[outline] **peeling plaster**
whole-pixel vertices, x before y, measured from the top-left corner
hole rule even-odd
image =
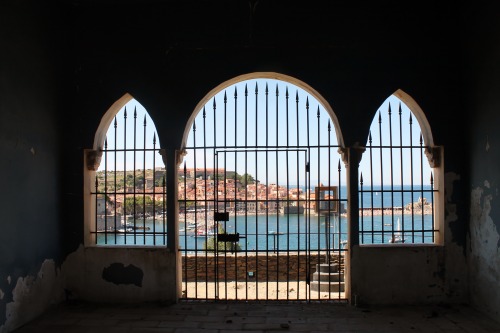
[[[0,333],[4,333],[9,332],[32,320],[43,313],[50,305],[58,303],[63,299],[62,295],[61,278],[53,260],[45,260],[36,276],[28,275],[24,277],[19,277],[12,292],[12,302],[6,303],[6,320],[3,326],[0,326]],[[10,275],[8,279],[10,281]]]
[[[477,255],[489,260],[495,257],[499,257],[500,245],[500,235],[495,224],[490,216],[491,208],[491,202],[494,196],[482,188],[478,187],[472,190],[471,197],[471,251],[473,255]],[[499,264],[495,267],[500,267],[500,261]]]
[[[102,276],[103,279],[109,282],[117,285],[124,284],[126,285],[131,284],[142,288],[142,283],[144,274],[142,270],[136,266],[130,264],[126,266],[122,263],[114,263],[109,266],[103,269]]]
[[[500,236],[499,231],[490,215],[494,198],[491,188],[485,187],[475,187],[471,193],[471,204],[470,211],[471,215],[470,224],[470,254],[469,258],[471,299],[474,306],[490,315],[498,321],[500,305],[500,290],[498,286],[500,282]]]

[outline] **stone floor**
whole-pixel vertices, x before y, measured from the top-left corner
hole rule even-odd
[[[39,318],[14,332],[18,333],[73,332],[137,333],[141,332],[208,333],[234,333],[239,332],[252,333],[275,332],[403,332],[469,332],[473,333],[492,332],[500,333],[500,324],[472,309],[466,306],[384,307],[380,306],[364,307],[353,307],[341,304],[317,303],[277,304],[247,303],[181,303],[173,305],[147,304],[135,305],[109,305],[82,303],[60,305]]]

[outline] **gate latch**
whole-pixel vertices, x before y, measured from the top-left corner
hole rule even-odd
[[[224,242],[238,242],[240,239],[245,237],[240,237],[240,234],[238,233],[233,234],[227,233],[220,233],[222,234],[217,234],[217,241]]]

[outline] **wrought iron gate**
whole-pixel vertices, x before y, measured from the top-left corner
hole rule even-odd
[[[309,98],[305,97],[305,109],[300,109],[298,91],[294,113],[288,111],[288,88],[286,88],[286,113],[279,110],[277,85],[276,92],[276,109],[269,113],[268,92],[266,85],[265,104],[265,126],[260,128],[256,83],[255,120],[250,123],[247,105],[247,90],[245,85],[245,99],[243,117],[236,110],[236,87],[233,120],[228,120],[227,99],[224,93],[224,110],[217,121],[216,103],[214,97],[212,116],[204,110],[194,122],[191,138],[186,150],[191,159],[186,159],[179,176],[180,240],[183,268],[183,297],[187,299],[264,300],[344,300],[344,256],[347,237],[347,222],[345,214],[347,196],[342,180],[345,176],[339,159],[338,146],[332,143],[332,130],[328,116],[321,124],[319,105],[316,113],[309,113]],[[243,139],[238,143],[238,131],[244,132]],[[269,125],[271,117],[275,128]],[[224,123],[218,128],[221,117]],[[254,134],[249,133],[251,128],[255,128]],[[228,124],[234,120],[234,128]],[[196,123],[203,125],[196,129]],[[207,129],[209,123],[214,129]]]

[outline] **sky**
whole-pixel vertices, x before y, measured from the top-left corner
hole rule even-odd
[[[184,159],[187,168],[215,167],[236,170],[239,174],[249,173],[264,183],[278,183],[284,185],[305,185],[307,180],[313,188],[316,184],[335,185],[345,185],[345,169],[342,161],[339,168],[340,156],[337,151],[337,139],[334,125],[322,104],[306,91],[292,84],[272,79],[254,79],[238,83],[219,92],[197,114],[186,143],[188,153]],[[421,169],[421,149],[417,148],[403,150],[403,165],[399,159],[402,149],[380,149],[375,147],[388,145],[399,146],[420,145],[420,128],[415,117],[410,128],[409,122],[411,110],[395,96],[391,96],[376,110],[372,110],[374,117],[370,130],[372,135],[371,149],[367,138],[367,149],[360,164],[360,172],[363,176],[364,184],[409,184],[413,178],[413,184],[428,184],[431,170],[424,155]],[[125,107],[116,114],[117,126],[117,149],[123,149],[124,137],[130,147],[153,149],[153,140],[156,135],[156,150],[161,146],[153,121],[138,101],[132,100],[126,105],[127,119],[123,118]],[[163,166],[160,156],[148,150],[145,157],[140,151],[125,158],[120,151],[116,156],[117,169],[133,169],[153,168],[153,161],[156,167]],[[107,133],[108,149],[115,149],[115,129],[112,123]],[[114,154],[108,153],[107,170],[114,169]],[[136,135],[134,139],[134,110],[137,110]],[[381,164],[384,172],[371,172],[370,163],[376,171]],[[306,162],[310,164],[310,179],[306,174]],[[392,124],[392,139],[389,133],[389,119]],[[390,120],[388,110],[390,104],[392,112]],[[401,118],[398,111],[400,104],[402,112]],[[379,114],[383,122],[379,126]]]

